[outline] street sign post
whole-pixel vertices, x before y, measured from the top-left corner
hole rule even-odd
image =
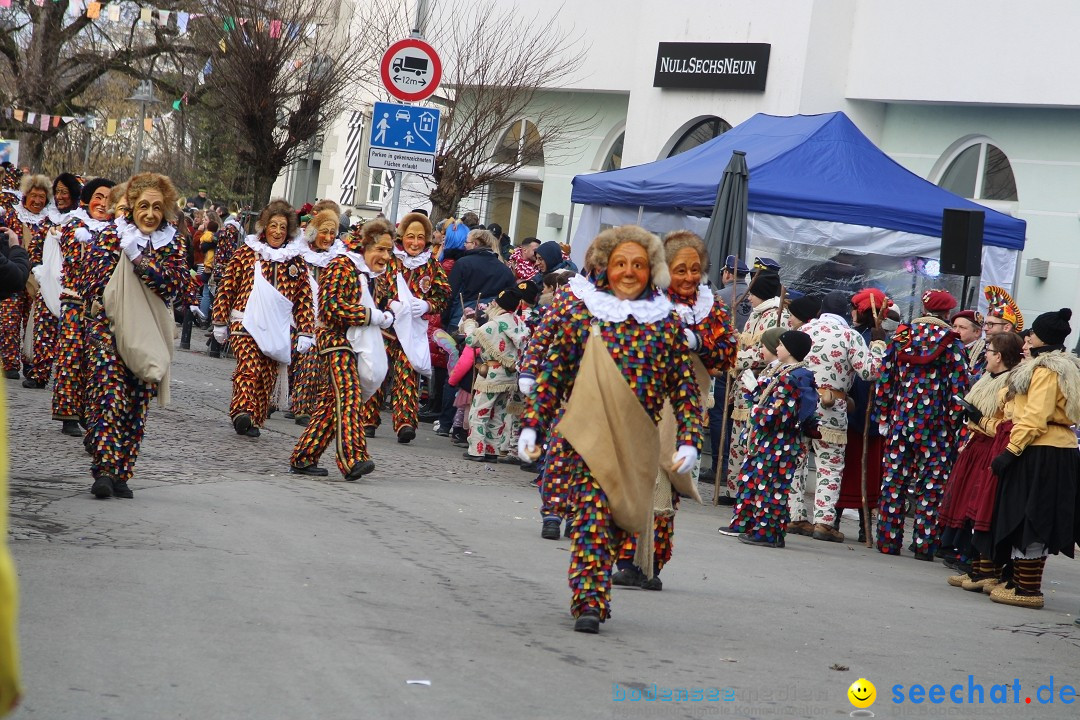
[[[442,71],[441,60],[431,45],[418,38],[407,38],[391,45],[382,58],[380,65],[382,82],[389,93],[396,99],[407,102],[414,102],[426,99],[436,91],[441,80]]]
[[[433,174],[441,112],[435,108],[409,106],[390,103],[376,102],[374,106],[371,127],[368,163],[369,168],[411,172],[428,175]]]

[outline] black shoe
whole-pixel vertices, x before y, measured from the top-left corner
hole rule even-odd
[[[246,413],[240,413],[233,420],[233,425],[235,432],[239,435],[245,435],[252,427],[252,421],[250,416]]]
[[[207,352],[208,356],[212,358],[220,358],[222,354],[218,351],[211,350]]]
[[[565,518],[564,538],[571,538],[573,517]]]
[[[300,426],[305,427],[310,423],[310,415],[298,415],[294,417],[294,423]]]
[[[190,350],[190,343],[180,343],[179,345],[179,349],[184,350]]]
[[[720,496],[717,501],[717,504],[723,506],[734,506],[735,502],[735,498],[727,496]]]
[[[289,472],[294,474],[317,477],[324,477],[328,475],[328,470],[320,467],[316,464],[299,467],[291,464]]]
[[[540,470],[536,462],[531,462],[529,463],[524,463],[519,466],[520,470],[531,473],[539,473]]]
[[[634,587],[640,587],[645,580],[644,574],[640,569],[634,566],[624,569],[618,569],[611,575],[611,584],[615,586]]]
[[[283,414],[283,418],[288,419],[295,419],[295,416],[296,417],[294,413],[290,411],[285,411]]]
[[[375,469],[374,461],[368,460],[360,462],[353,466],[345,477],[346,480],[350,481],[354,481],[358,479],[362,476],[371,472]]]
[[[114,492],[114,482],[111,476],[103,474],[96,479],[91,488],[91,493],[99,499],[103,499],[112,497]]]
[[[364,433],[367,438],[371,438],[375,437],[375,430],[376,430],[375,426],[364,426]]]
[[[84,449],[88,455],[93,455],[92,437],[88,431],[83,438]]]
[[[16,380],[20,378],[21,376],[18,370],[8,370],[4,372],[5,379],[11,379]]]
[[[934,562],[934,555],[930,552],[915,552],[913,557],[917,560],[930,562]]]
[[[557,540],[560,538],[560,529],[561,521],[557,518],[547,518],[543,520],[541,535],[542,539]]]
[[[761,538],[756,538],[749,535],[750,534],[743,533],[738,536],[739,542],[746,544],[756,546],[772,548],[781,548],[785,547],[785,542],[781,537],[774,540],[769,540]]]
[[[46,387],[46,383],[41,383],[37,381],[28,378],[23,380],[22,387],[30,389],[42,389]]]
[[[113,497],[127,499],[133,499],[133,492],[129,487],[127,482],[122,480],[114,482],[113,486]]]
[[[592,634],[598,634],[601,620],[598,611],[589,609],[582,614],[575,620],[574,631],[577,632]]]
[[[261,433],[260,432],[259,428],[251,427],[244,434],[245,436],[255,438],[259,437]]]
[[[64,420],[62,423],[61,433],[73,437],[80,437],[84,434],[77,421],[73,420]]]
[[[435,432],[435,435],[441,437],[449,437],[450,433],[447,431],[445,431],[440,430]]]
[[[498,457],[498,461],[500,464],[521,465],[521,460],[516,454],[511,453],[507,455]]]
[[[413,427],[406,425],[399,430],[397,434],[397,442],[403,444],[407,444],[416,437],[416,433]]]
[[[468,442],[468,436],[464,429],[459,427],[456,427],[451,429],[450,435],[452,443]]]
[[[488,454],[476,456],[472,455],[468,452],[463,454],[463,458],[469,460],[476,462],[497,463],[497,455],[488,455]]]
[[[420,410],[418,416],[419,423],[432,423],[440,418],[441,412],[439,411],[430,411]]]
[[[662,591],[663,586],[661,580],[657,574],[653,578],[644,580],[641,584],[641,588],[644,590],[657,591]]]

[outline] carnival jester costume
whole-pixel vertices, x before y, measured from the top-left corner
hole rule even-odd
[[[658,424],[665,400],[672,402],[677,429],[677,451],[672,463],[679,472],[686,472],[697,460],[701,425],[698,390],[682,328],[662,290],[668,285],[668,273],[659,239],[637,226],[624,226],[603,231],[594,242],[591,255],[599,270],[596,286],[580,276],[570,280],[570,295],[541,322],[555,327],[537,332],[551,338],[537,373],[535,392],[527,398],[518,449],[524,460],[538,454],[537,429],[550,426],[562,401],[569,398],[566,412],[553,430],[566,438],[571,448],[566,469],[570,477],[575,511],[571,527],[571,560],[569,578],[572,593],[571,612],[576,618],[575,631],[597,633],[601,622],[610,616],[610,570],[627,532],[646,532],[652,528],[652,498],[659,458]]]
[[[45,235],[53,224],[51,215],[56,209],[50,205],[44,205],[35,211],[28,207],[28,203],[37,208],[35,201],[38,193],[44,193],[47,202],[47,190],[30,183],[43,179],[48,189],[48,179],[43,176],[25,176],[23,183],[28,190],[0,216],[0,226],[7,227],[18,235],[30,258],[31,268],[40,264]],[[25,289],[0,302],[0,355],[7,378],[18,378],[21,361],[24,328],[29,319],[33,299]],[[35,197],[27,197],[31,192]]]

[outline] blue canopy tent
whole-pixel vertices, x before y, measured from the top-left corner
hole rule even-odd
[[[1024,246],[1026,222],[982,206],[947,191],[905,169],[876,147],[841,111],[820,115],[787,117],[758,114],[720,136],[689,151],[660,161],[607,172],[575,176],[571,202],[585,206],[573,243],[575,257],[582,253],[601,226],[638,222],[659,233],[684,226],[704,234],[722,173],[734,150],[745,151],[750,174],[748,201],[748,247],[751,252],[787,254],[792,258],[816,258],[819,263],[840,252],[895,258],[909,265],[915,260],[937,259],[940,247],[942,213],[947,207],[985,211],[983,282],[1012,287],[1019,252]]]

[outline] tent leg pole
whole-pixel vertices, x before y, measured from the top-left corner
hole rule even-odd
[[[573,238],[572,233],[574,214],[575,208],[575,204],[572,202],[570,207],[566,232],[566,244],[572,246]]]
[[[639,206],[636,224],[641,226],[643,216],[643,212],[644,208],[643,206]]]

